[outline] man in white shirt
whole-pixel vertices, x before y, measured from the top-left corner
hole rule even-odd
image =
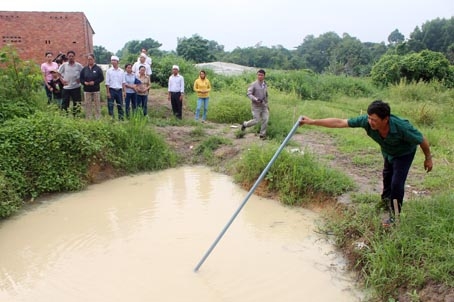
[[[140,60],[140,56],[144,55],[146,59],[145,58],[145,63],[148,64],[151,68],[152,64],[152,61],[151,56],[150,58],[147,54],[147,50],[144,48],[142,48],[141,51],[141,53],[137,61],[139,62]]]
[[[125,81],[124,78],[124,72],[118,65],[120,59],[116,56],[111,56],[111,62],[112,66],[107,70],[106,75],[106,86],[108,102],[108,112],[111,117],[114,118],[114,102],[116,102],[118,112],[118,116],[119,120],[123,120],[123,99],[122,88]]]
[[[152,74],[151,66],[152,65],[147,63],[147,59],[149,59],[151,63],[151,58],[149,58],[146,54],[142,53],[141,53],[139,57],[137,62],[135,62],[132,68],[133,73],[137,75],[138,75],[140,66],[145,66],[146,69],[145,72],[146,75],[149,76]]]
[[[168,85],[168,99],[171,103],[173,113],[177,119],[182,119],[182,112],[184,92],[184,78],[179,73],[179,68],[177,65],[173,65],[172,70],[172,74],[169,78]]]

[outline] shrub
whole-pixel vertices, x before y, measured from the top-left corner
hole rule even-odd
[[[15,117],[25,117],[37,111],[39,98],[36,92],[42,87],[42,77],[39,69],[36,64],[30,61],[24,61],[20,60],[15,50],[12,47],[6,46],[0,50],[0,79],[2,83],[0,86],[0,123]]]
[[[0,176],[8,181],[2,181],[2,186],[6,188],[4,192],[7,203],[2,199],[2,207],[7,207],[10,211],[2,210],[3,215],[10,215],[19,204],[16,199],[34,198],[45,192],[55,192],[79,190],[84,187],[92,180],[88,169],[96,166],[105,167],[109,166],[114,168],[114,173],[148,171],[170,167],[176,165],[176,155],[166,144],[163,139],[147,126],[144,118],[123,123],[111,124],[104,121],[91,121],[67,118],[58,114],[40,112],[27,118],[18,118],[7,121],[0,129]]]
[[[6,177],[0,172],[0,219],[11,215],[19,209],[23,204],[22,200]]]

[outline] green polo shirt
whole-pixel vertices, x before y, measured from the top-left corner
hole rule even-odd
[[[368,136],[369,136],[380,145],[383,156],[389,161],[396,157],[408,154],[416,151],[417,146],[423,142],[423,135],[407,120],[391,115],[389,119],[389,125],[390,129],[386,138],[382,138],[377,130],[372,130],[368,122],[368,115],[362,115],[357,117],[348,119],[348,125],[353,128],[360,127],[364,128]]]

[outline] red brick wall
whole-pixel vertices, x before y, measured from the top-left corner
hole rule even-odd
[[[83,12],[26,12],[0,11],[0,48],[7,44],[14,46],[17,50],[20,57],[25,60],[33,60],[39,64],[45,61],[45,52],[50,51],[56,56],[61,52],[66,54],[67,50],[74,50],[76,53],[76,60],[85,65],[86,61],[84,56],[89,53],[93,52],[93,36],[94,32],[85,16]]]

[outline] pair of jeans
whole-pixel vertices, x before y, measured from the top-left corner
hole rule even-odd
[[[384,161],[384,167],[382,172],[383,178],[383,190],[381,198],[386,202],[388,202],[390,208],[391,214],[395,213],[394,205],[392,200],[397,200],[400,214],[400,210],[401,212],[405,190],[405,184],[408,174],[410,168],[412,163],[415,156],[416,150],[408,154],[396,157],[390,162],[385,156]]]
[[[136,110],[137,106],[137,102],[136,93],[126,93],[125,96],[125,107],[126,115],[129,119],[130,113],[130,107],[132,107],[132,112],[134,113]]]
[[[117,108],[118,112],[118,116],[119,120],[123,120],[123,114],[124,116],[123,108],[123,104],[122,89],[117,89],[109,88],[110,97],[108,100],[108,112],[111,117],[114,118],[114,103],[116,103]]]
[[[144,116],[147,116],[147,109],[148,95],[143,95],[137,94],[137,107],[142,109]]]
[[[204,121],[206,120],[208,107],[209,101],[209,97],[205,97],[207,98],[198,98],[197,103],[195,118],[195,120],[197,120],[199,119],[200,111],[203,103],[204,112],[203,110],[203,113],[202,120]]]
[[[44,86],[46,94],[48,100],[48,104],[51,104],[53,96],[53,95],[52,91],[48,90],[50,89],[48,88],[46,83],[44,83]]]

